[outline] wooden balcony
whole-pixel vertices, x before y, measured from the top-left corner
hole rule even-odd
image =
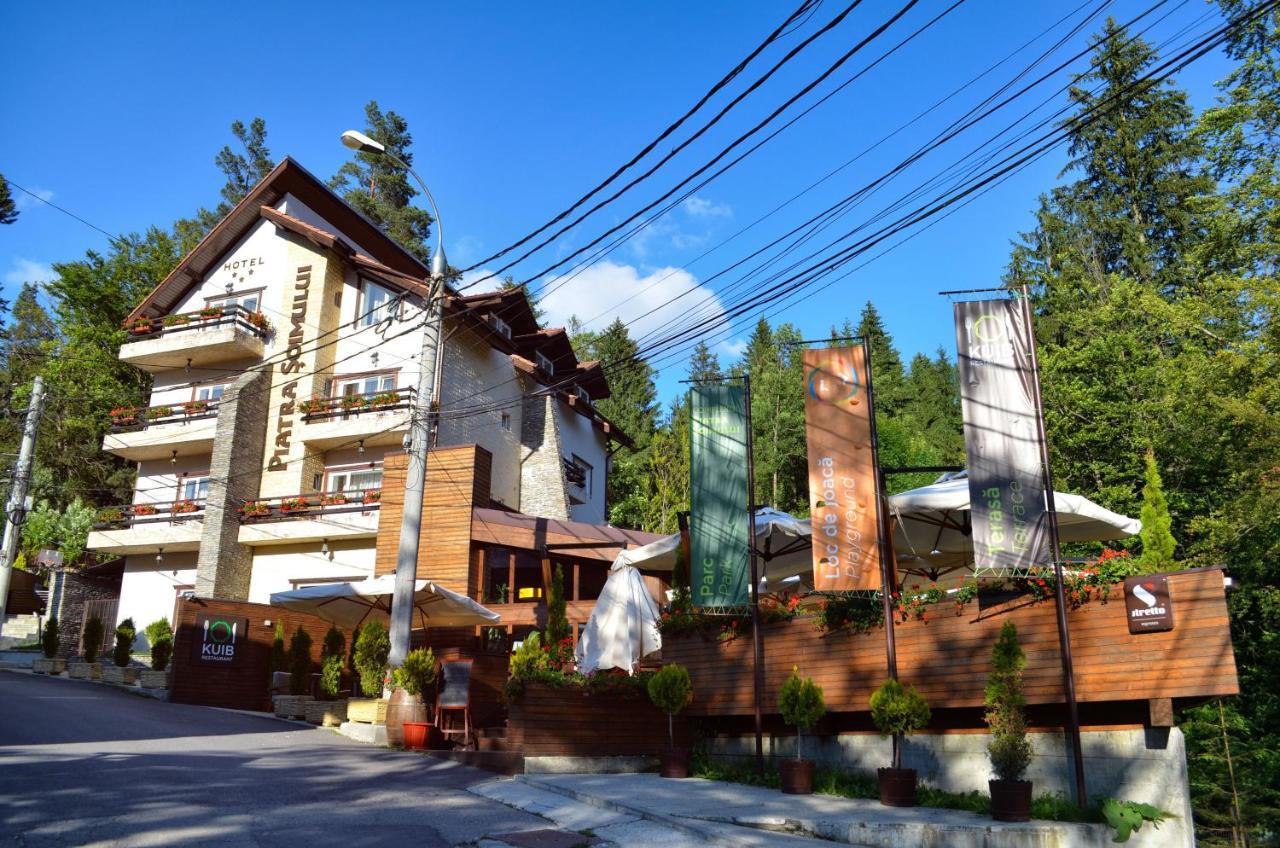
[[[141,318],[126,327],[129,337],[120,349],[119,359],[142,369],[153,372],[182,368],[189,363],[199,366],[262,357],[271,328],[260,312],[251,312],[237,305],[230,307],[213,307],[190,313],[179,313],[158,318]]]

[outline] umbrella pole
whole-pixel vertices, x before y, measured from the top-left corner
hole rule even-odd
[[[752,627],[753,669],[753,696],[756,764],[757,772],[764,773],[762,706],[763,672],[763,649],[759,613],[759,572],[755,536],[755,507],[754,496],[755,476],[754,471],[750,375],[743,375],[748,485],[748,543],[751,587],[750,604]]]
[[[1056,582],[1056,607],[1064,690],[1067,709],[1067,735],[1072,751],[1077,805],[1084,807],[1088,802],[1083,760],[1079,715],[1074,680],[1072,652],[1066,610],[1061,551],[1052,474],[1049,460],[1035,339],[1033,330],[1028,288],[1024,285],[1021,290],[1021,300],[1028,337],[1027,341],[1031,364],[1041,459],[1046,487],[1046,503],[1050,528],[1050,535]]]

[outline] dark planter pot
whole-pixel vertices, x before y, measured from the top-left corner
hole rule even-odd
[[[662,755],[660,773],[662,777],[679,779],[688,778],[689,752],[684,749],[671,749]]]
[[[1013,822],[1026,822],[1030,820],[1030,809],[1032,798],[1032,782],[1021,780],[988,780],[991,799],[992,816],[996,821]]]
[[[914,769],[879,768],[877,772],[880,801],[882,805],[896,807],[911,807],[916,806],[916,794],[917,774]]]
[[[428,748],[431,735],[432,724],[426,722],[406,721],[402,723],[403,743],[406,748],[416,750],[423,750]]]
[[[813,761],[787,758],[780,761],[781,791],[785,794],[795,794],[799,795],[812,794],[815,765]]]
[[[426,704],[420,695],[411,695],[402,689],[395,689],[391,694],[387,708],[385,726],[386,724],[388,745],[401,746],[405,744],[404,727],[405,722],[427,723],[428,719]]]

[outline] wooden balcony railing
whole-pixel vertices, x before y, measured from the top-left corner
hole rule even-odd
[[[183,522],[203,518],[205,503],[204,499],[185,499],[171,502],[147,503],[132,504],[105,508],[99,512],[94,530],[124,529],[147,524]]]
[[[295,520],[340,514],[369,512],[380,509],[381,488],[333,492],[302,494],[245,501],[239,509],[240,521],[247,524],[288,520]]]
[[[299,407],[303,415],[303,420],[309,422],[339,418],[371,412],[382,412],[409,409],[413,404],[417,391],[411,387],[360,394],[345,395],[336,397],[315,397],[301,401]]]
[[[141,431],[153,426],[212,418],[217,416],[218,401],[192,400],[174,404],[160,405],[149,407],[135,407],[129,406],[112,409],[110,415],[110,432],[124,432]]]
[[[249,310],[237,304],[230,306],[210,306],[194,312],[177,313],[156,318],[140,317],[125,324],[124,329],[130,334],[126,342],[166,335],[171,333],[211,328],[231,324],[265,339],[272,328],[262,312]]]

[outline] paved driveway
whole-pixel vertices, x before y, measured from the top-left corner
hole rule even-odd
[[[158,702],[95,684],[0,671],[0,845],[133,846],[137,845],[294,846],[301,848],[383,846],[402,848],[458,845],[492,833],[547,827],[545,821],[466,792],[466,787],[491,778],[483,772],[417,755],[373,748],[349,741],[328,730],[308,729],[270,719],[199,707]]]

